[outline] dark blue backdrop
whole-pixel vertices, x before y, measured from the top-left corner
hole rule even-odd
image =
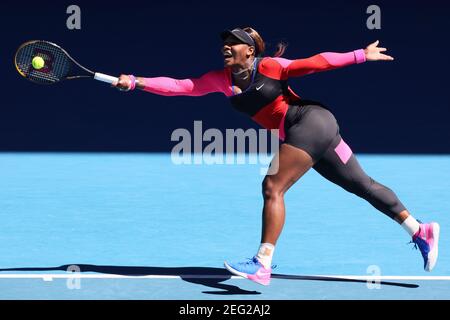
[[[122,1],[122,5],[109,1],[51,1],[39,0],[33,5],[18,1],[1,3],[1,82],[0,151],[168,151],[175,144],[169,140],[171,132],[177,127],[192,128],[194,120],[203,120],[203,127],[230,128],[257,128],[250,120],[233,110],[222,94],[212,94],[201,98],[183,97],[163,97],[141,92],[121,93],[101,83],[88,80],[73,81],[52,86],[39,86],[23,79],[16,72],[12,61],[15,50],[22,42],[32,39],[46,39],[60,44],[84,65],[109,74],[131,73],[143,76],[165,75],[180,78],[200,75],[205,72],[222,66],[218,32],[226,27],[250,25],[258,30],[269,44],[269,51],[278,40],[289,41],[286,58],[306,57],[324,51],[348,51],[364,47],[377,38],[397,60],[393,62],[369,63],[292,80],[292,86],[302,97],[318,100],[330,106],[339,120],[342,134],[356,152],[411,153],[450,153],[449,107],[449,51],[450,3],[446,1],[377,1],[382,13],[382,30],[369,30],[366,26],[366,9],[373,1],[231,1],[211,2],[189,1]],[[74,32],[66,28],[66,8],[71,4],[80,5],[82,13],[82,29]]]

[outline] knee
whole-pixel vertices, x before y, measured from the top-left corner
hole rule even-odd
[[[372,178],[368,177],[363,177],[365,178],[355,179],[350,183],[346,186],[344,187],[347,191],[365,199],[369,197],[371,195],[375,182]]]
[[[262,187],[262,192],[264,200],[273,200],[281,198],[284,196],[284,192],[281,187],[276,184],[270,176],[265,176],[267,177],[263,180]]]
[[[394,191],[389,188],[388,187],[377,182],[374,182],[374,183],[371,188],[370,193],[372,198],[376,199],[377,201],[381,203],[387,208],[392,211],[396,211],[398,209],[396,208],[401,208],[403,207],[400,201],[394,192]]]
[[[356,184],[353,191],[351,192],[367,200],[382,204],[383,206],[390,207],[395,207],[398,205],[399,201],[392,190],[369,177],[369,180],[363,183]]]

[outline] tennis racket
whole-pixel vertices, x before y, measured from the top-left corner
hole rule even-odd
[[[18,72],[24,77],[29,80],[39,84],[53,84],[65,80],[84,78],[90,78],[111,84],[119,79],[116,77],[110,76],[102,73],[94,72],[84,67],[74,59],[61,47],[51,42],[40,40],[29,41],[21,45],[17,50],[15,56],[15,65]],[[32,62],[35,57],[39,57],[43,59],[44,63],[42,67],[38,68],[34,67]]]

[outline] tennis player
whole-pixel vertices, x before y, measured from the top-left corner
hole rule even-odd
[[[435,223],[421,223],[412,216],[392,190],[368,176],[361,167],[351,149],[340,135],[338,123],[332,113],[321,103],[301,99],[288,85],[288,79],[370,61],[393,61],[393,57],[386,54],[386,48],[378,47],[378,40],[365,48],[344,53],[324,52],[305,59],[289,60],[281,57],[287,47],[280,43],[273,57],[263,56],[265,44],[258,32],[249,27],[224,31],[220,34],[223,41],[222,52],[224,63],[224,69],[210,71],[198,78],[180,80],[166,77],[155,77],[147,78],[130,75],[121,75],[118,82],[112,84],[125,92],[136,88],[155,94],[169,96],[200,96],[215,92],[221,92],[227,97],[234,108],[249,116],[261,126],[268,129],[279,129],[279,138],[284,142],[275,156],[278,164],[278,171],[265,177],[262,184],[262,191],[264,203],[262,215],[262,233],[260,246],[254,258],[235,262],[225,262],[225,267],[232,273],[265,285],[270,283],[274,250],[285,221],[285,211],[284,196],[288,189],[311,168],[327,179],[370,203],[374,207],[401,225],[423,256],[425,270],[430,271],[434,268],[438,255],[439,225]]]

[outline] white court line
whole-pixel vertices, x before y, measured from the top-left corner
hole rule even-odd
[[[166,275],[148,275],[140,276],[126,275],[104,274],[82,274],[73,272],[75,273],[59,274],[0,274],[0,279],[42,279],[46,281],[50,281],[53,279],[166,279],[199,278],[205,278],[207,279],[215,278],[219,279],[228,278],[230,277],[227,275],[184,275],[180,276]],[[230,276],[234,279],[238,279],[242,277],[236,276]]]
[[[341,279],[360,280],[425,280],[425,281],[429,280],[450,281],[450,276],[363,276],[347,275],[349,276],[343,275],[317,275],[317,277],[337,278]]]
[[[197,279],[201,278],[210,279],[214,278],[217,279],[229,278],[236,279],[245,279],[239,276],[217,275],[184,275],[180,276],[168,275],[145,275],[141,276],[106,274],[88,274],[76,273],[44,274],[0,274],[0,279],[42,279],[45,281],[51,281],[54,279],[175,279],[190,278]],[[299,280],[303,277],[312,277],[337,279],[360,280],[368,281],[381,280],[403,280],[412,281],[416,280],[433,281],[450,281],[450,276],[368,276],[346,275],[303,275],[299,276]],[[272,279],[279,279],[283,277],[276,276]],[[290,276],[295,277],[294,275],[285,275],[288,277]]]

